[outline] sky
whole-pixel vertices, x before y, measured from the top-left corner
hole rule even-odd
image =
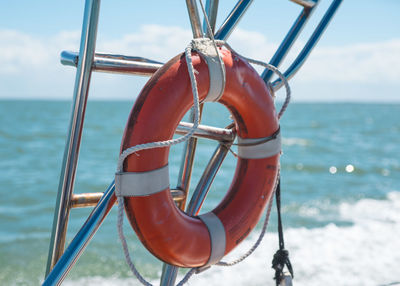
[[[400,0],[344,0],[335,16],[303,67],[290,82],[294,101],[396,102],[400,102]],[[0,0],[0,99],[40,99],[71,100],[75,77],[75,68],[61,65],[59,59],[62,50],[78,51],[79,46],[84,4],[83,0],[56,1],[44,0]],[[165,62],[183,51],[192,38],[185,2],[176,0],[164,1],[150,0],[142,1],[102,0],[101,5],[96,51],[110,53],[145,57]],[[301,10],[300,6],[288,0],[255,0],[228,40],[231,46],[245,56],[268,62]],[[113,75],[95,72],[92,77],[89,99],[105,99],[109,100],[134,99],[149,78],[126,75]],[[332,0],[320,0],[320,3],[280,69],[284,71],[305,43]],[[218,28],[234,5],[235,1],[221,0],[216,24]],[[281,91],[278,96],[285,95]]]

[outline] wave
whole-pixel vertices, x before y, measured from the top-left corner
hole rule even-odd
[[[384,200],[362,199],[352,204],[343,202],[339,206],[339,215],[341,219],[353,222],[352,226],[338,226],[332,223],[324,227],[311,229],[303,228],[290,228],[285,231],[285,240],[295,272],[294,286],[305,285],[309,286],[318,285],[334,286],[341,285],[396,285],[400,280],[400,273],[397,268],[400,260],[400,216],[398,211],[400,207],[400,192],[390,192]],[[188,285],[196,286],[201,285],[274,285],[271,263],[272,257],[278,246],[277,234],[269,232],[260,246],[250,257],[238,265],[229,268],[215,266],[199,275],[194,275]],[[117,285],[141,285],[133,278],[105,277],[98,276],[70,281],[66,281],[64,285],[86,285],[90,286]],[[254,234],[224,260],[229,260],[245,252],[254,242],[257,238],[257,234]],[[152,280],[153,284],[158,285],[158,280]]]
[[[296,145],[301,146],[309,146],[311,145],[311,141],[303,138],[289,138],[283,137],[282,140],[283,145],[288,146],[292,146]]]

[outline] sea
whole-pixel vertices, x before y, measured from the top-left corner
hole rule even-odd
[[[285,242],[294,270],[293,285],[373,285],[377,286],[400,285],[400,104],[358,103],[308,103],[291,103],[280,122],[283,139],[283,153],[281,158],[282,192],[282,214]],[[0,100],[0,285],[38,285],[43,283],[59,179],[71,108],[71,101],[21,100]],[[88,101],[75,186],[75,193],[103,192],[113,179],[120,148],[121,139],[126,121],[135,99],[128,101]],[[118,236],[116,223],[117,211],[114,207],[62,285],[140,285],[127,266]],[[261,244],[252,255],[236,266],[228,267],[213,266],[208,270],[193,276],[187,285],[275,285],[271,263],[273,255],[278,248],[277,219],[275,206],[273,206],[267,233]],[[162,263],[147,252],[125,220],[125,231],[133,260],[144,277],[155,285],[159,285]],[[224,161],[204,206],[204,212],[215,207],[224,195],[233,177],[236,160],[232,150]],[[193,191],[217,143],[203,138],[198,145],[195,168],[191,185]],[[206,103],[203,124],[223,127],[232,122],[228,111],[218,103]],[[90,214],[91,208],[72,209],[68,229],[67,244]],[[171,185],[176,183],[183,146],[174,146],[169,154]],[[247,251],[257,239],[261,228],[262,221],[249,236],[226,260],[234,259]],[[179,271],[179,280],[187,270]]]

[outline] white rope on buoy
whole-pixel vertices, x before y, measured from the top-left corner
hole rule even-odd
[[[130,155],[139,151],[147,149],[160,148],[166,147],[184,142],[191,138],[197,128],[199,124],[200,111],[199,110],[199,98],[196,78],[195,77],[195,72],[192,61],[191,56],[191,51],[194,43],[190,43],[185,50],[185,55],[190,78],[193,97],[194,107],[193,105],[194,113],[194,124],[190,129],[187,134],[178,138],[164,141],[153,142],[136,145],[127,149],[123,151],[119,157],[118,162],[117,172],[123,172],[123,163],[126,158]]]
[[[193,42],[191,42],[185,50],[185,56],[192,88],[193,98],[194,123],[187,134],[178,138],[164,141],[152,142],[137,145],[124,150],[119,157],[117,167],[117,172],[122,172],[125,159],[130,155],[142,150],[157,148],[162,148],[181,143],[186,141],[192,137],[199,124],[200,119],[199,102],[199,97],[195,72],[191,57],[191,53],[193,46]],[[123,247],[124,255],[128,265],[132,272],[143,285],[148,286],[152,286],[138,271],[131,258],[123,230],[124,208],[124,199],[122,196],[118,196],[118,216],[117,223],[118,233]],[[263,226],[259,237],[253,247],[242,256],[239,258],[231,262],[226,262],[220,261],[215,265],[224,266],[232,266],[242,261],[254,252],[261,242],[265,234],[267,227],[273,200],[271,197],[266,214]],[[286,99],[278,115],[278,119],[280,119],[289,104],[290,98],[290,88],[284,75],[275,67],[269,64],[259,61],[240,56],[251,63],[263,66],[276,73],[285,85],[286,91]],[[211,40],[219,56],[217,45],[223,45],[237,54],[226,42],[217,40],[214,39],[205,9],[201,0],[199,0],[201,5]],[[197,268],[191,268],[177,285],[181,286],[188,282],[192,275],[196,273]]]
[[[262,66],[275,73],[280,78],[284,85],[286,90],[286,97],[284,102],[278,114],[278,119],[280,119],[286,110],[290,102],[291,96],[291,90],[287,79],[281,71],[276,67],[270,64],[261,61],[248,58],[241,55],[232,48],[227,42],[219,40],[215,40],[216,44],[219,45],[227,47],[230,50],[234,52],[244,59],[250,63],[251,63]]]
[[[275,192],[277,184],[275,184],[274,192],[272,193],[268,206],[262,229],[258,238],[252,247],[244,254],[237,259],[234,260],[229,262],[220,261],[215,264],[215,265],[222,266],[232,266],[237,264],[241,262],[253,253],[258,247],[262,241],[265,235],[267,228],[273,202],[273,199]]]
[[[169,140],[142,144],[131,147],[123,151],[120,156],[118,162],[117,172],[122,172],[124,160],[130,155],[136,152],[147,149],[157,148],[161,148],[181,143],[187,141],[193,135],[199,124],[199,98],[196,78],[195,77],[195,72],[191,58],[191,54],[193,43],[190,43],[185,50],[185,55],[192,88],[194,107],[193,105],[194,113],[194,124],[187,134],[178,138]],[[132,272],[143,285],[148,286],[152,286],[152,284],[145,280],[143,276],[141,275],[132,261],[124,234],[123,230],[124,204],[124,199],[122,196],[118,196],[118,215],[117,224],[118,232],[122,245],[126,261]],[[190,277],[194,274],[195,270],[190,270],[178,284],[178,285],[182,285],[188,281]]]

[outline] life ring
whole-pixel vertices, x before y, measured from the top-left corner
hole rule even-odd
[[[226,83],[224,92],[218,101],[229,109],[235,121],[239,147],[239,156],[234,177],[225,197],[213,211],[200,217],[187,215],[176,206],[170,193],[168,178],[168,165],[169,147],[143,150],[129,156],[124,160],[123,174],[139,175],[141,184],[147,180],[151,186],[159,185],[160,190],[153,190],[148,193],[138,193],[132,196],[126,195],[124,199],[124,207],[131,225],[146,248],[157,257],[166,263],[181,267],[199,267],[214,263],[235,248],[255,227],[272,195],[275,185],[279,167],[280,147],[279,125],[270,91],[254,69],[243,59],[235,53],[224,48],[218,48],[225,67]],[[171,60],[156,72],[143,88],[132,109],[123,136],[121,151],[139,144],[171,139],[181,119],[193,104],[191,86],[184,54],[180,54]],[[210,87],[209,74],[207,63],[197,52],[192,52],[192,59],[195,70],[200,100],[204,100]],[[259,150],[265,153],[265,138],[273,138],[272,154],[259,154]],[[119,178],[117,184],[127,184],[129,180]],[[251,146],[246,146],[249,141]]]

